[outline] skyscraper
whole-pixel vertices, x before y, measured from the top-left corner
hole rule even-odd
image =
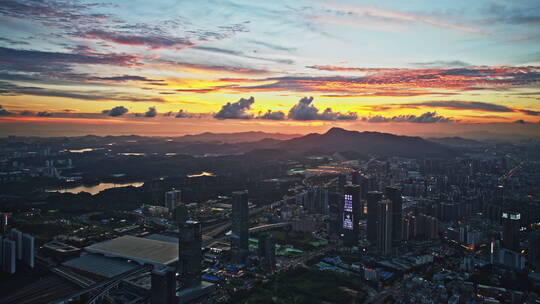
[[[178,267],[179,271],[181,288],[187,288],[199,285],[201,278],[202,251],[201,236],[201,224],[196,221],[188,220],[184,222],[179,222],[179,256]]]
[[[264,233],[259,236],[258,243],[258,255],[261,260],[261,263],[264,268],[270,270],[274,270],[276,262],[275,255],[275,242],[271,234]]]
[[[153,269],[151,276],[151,304],[162,304],[177,303],[176,296],[176,287],[175,272],[173,268],[169,267],[163,267],[165,268]]]
[[[12,274],[16,272],[16,265],[17,253],[16,246],[17,246],[16,242],[11,240],[7,238],[3,238],[3,264],[3,270],[4,272]]]
[[[304,200],[304,207],[308,212],[318,214],[328,214],[329,208],[329,190],[321,187],[314,187],[309,189],[308,189],[305,195]]]
[[[377,191],[371,191],[367,193],[367,208],[368,206],[367,213],[368,213],[367,220],[367,237],[368,241],[372,244],[377,244],[377,231],[378,227],[377,223],[378,219],[377,214],[377,207],[378,203],[382,200],[382,193]]]
[[[392,236],[393,242],[398,246],[402,239],[402,200],[401,191],[398,187],[393,187],[387,186],[385,190],[386,197],[392,202]]]
[[[181,202],[181,191],[173,188],[172,190],[165,193],[165,207],[167,207],[168,208],[170,212],[174,211]]]
[[[35,239],[32,235],[28,234],[23,234],[22,239],[22,259],[25,264],[32,268],[34,268],[35,253]]]
[[[503,247],[510,250],[514,251],[519,252],[520,248],[520,244],[519,235],[520,226],[521,214],[516,212],[502,212],[503,238]]]
[[[377,204],[377,218],[378,216],[377,225],[377,246],[379,251],[384,255],[391,254],[392,250],[392,241],[393,221],[392,202],[389,200],[383,200]]]
[[[531,264],[537,269],[535,270],[539,270],[540,262],[540,231],[534,231],[530,233],[529,232],[528,239],[529,246],[528,251],[528,259]]]
[[[233,261],[240,264],[244,264],[249,253],[249,241],[248,237],[249,223],[248,190],[244,191],[239,191],[233,192],[232,209],[232,231],[231,235],[232,255]]]
[[[360,200],[360,187],[357,185],[346,185],[344,191],[343,201],[342,210],[343,210],[342,215],[343,244],[343,246],[350,247],[357,246],[359,237],[359,227],[358,223],[360,216],[361,211]]]
[[[20,231],[14,228],[12,228],[11,231],[11,239],[15,241],[16,245],[16,256],[18,260],[21,260],[22,258],[22,239],[23,233]]]

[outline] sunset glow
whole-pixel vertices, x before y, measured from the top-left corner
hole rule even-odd
[[[218,131],[258,130],[291,133],[304,133],[322,130],[334,125],[343,125],[351,129],[391,131],[407,134],[430,134],[437,130],[446,134],[479,131],[537,134],[540,129],[540,30],[537,13],[540,8],[537,1],[471,1],[396,3],[392,1],[287,1],[283,2],[223,1],[162,1],[152,4],[146,1],[78,2],[55,0],[36,3],[24,0],[12,0],[0,3],[0,135],[32,135],[36,129],[43,131],[50,127],[58,135],[104,134],[106,126],[117,125],[116,133],[165,135]]]

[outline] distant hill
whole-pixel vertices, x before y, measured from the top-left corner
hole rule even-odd
[[[213,133],[207,132],[199,134],[191,135],[187,135],[176,138],[175,140],[185,142],[212,142],[231,143],[250,142],[254,142],[259,141],[265,139],[286,140],[301,136],[302,135],[296,134],[289,134],[273,133],[257,132],[253,131],[253,132],[225,133]]]
[[[384,156],[397,156],[412,157],[435,156],[449,156],[457,153],[447,146],[432,142],[419,137],[400,136],[387,133],[350,131],[340,128],[333,128],[323,134],[314,133],[284,141],[277,144],[278,148],[285,149],[289,151],[314,152],[327,153],[353,151],[364,154],[376,154]]]
[[[441,144],[454,147],[472,147],[484,145],[482,142],[471,139],[464,138],[460,137],[445,137],[441,138],[429,138],[426,140],[440,144]]]

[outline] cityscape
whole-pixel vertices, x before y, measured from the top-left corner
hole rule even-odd
[[[540,303],[540,26],[540,3],[532,0],[515,2],[502,0],[460,1],[292,1],[136,1],[0,0],[0,304],[122,304],[236,304],[421,304]]]

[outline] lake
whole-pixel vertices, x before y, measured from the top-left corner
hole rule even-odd
[[[85,192],[89,193],[93,195],[97,194],[102,191],[108,189],[115,188],[132,186],[137,187],[143,186],[144,182],[133,182],[131,183],[100,183],[96,185],[89,186],[81,185],[74,187],[58,189],[47,190],[47,192],[71,193],[76,194],[81,192]]]

